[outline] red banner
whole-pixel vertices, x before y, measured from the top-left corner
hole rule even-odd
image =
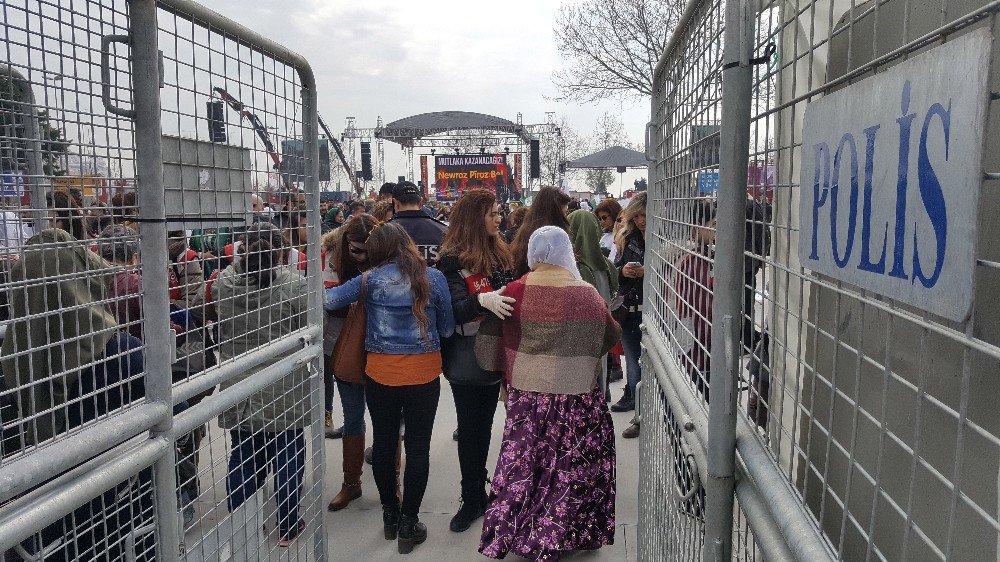
[[[424,191],[423,195],[425,199],[429,197],[428,178],[428,160],[426,155],[421,155],[420,158],[421,184],[423,187]]]
[[[514,154],[514,183],[515,191],[519,194],[523,192],[522,181],[522,172],[523,168],[522,163],[522,155],[519,153]]]

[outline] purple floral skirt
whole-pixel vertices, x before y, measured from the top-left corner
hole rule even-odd
[[[594,549],[613,543],[615,531],[615,438],[611,417],[602,391],[596,390],[584,395],[564,395],[522,391],[508,387],[507,415],[502,443],[484,523],[479,551],[490,558],[504,558],[508,552],[534,560],[557,560],[565,551]]]

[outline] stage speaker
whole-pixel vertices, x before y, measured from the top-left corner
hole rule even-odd
[[[530,144],[530,176],[532,179],[536,179],[540,178],[540,141],[536,139],[531,139]]]
[[[371,155],[371,142],[361,142],[362,177],[366,181],[370,181],[373,179]]]
[[[224,103],[221,101],[208,101],[206,104],[207,109],[208,129],[210,142],[217,143],[225,143],[227,139],[226,125],[224,111],[225,113]]]

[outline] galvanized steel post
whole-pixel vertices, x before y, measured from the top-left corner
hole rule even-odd
[[[160,91],[162,82],[158,44],[157,8],[155,0],[131,0],[130,5],[130,33],[136,153],[137,198],[141,228],[140,249],[143,284],[143,318],[145,341],[145,384],[147,399],[173,407],[171,369],[174,338],[170,329],[170,309],[167,273],[169,266],[168,257],[161,145],[162,141]],[[155,498],[157,530],[156,553],[157,560],[178,560],[180,539],[174,447],[169,447],[154,465]],[[171,434],[173,418],[169,414],[151,430],[152,437]]]
[[[724,49],[722,76],[721,131],[717,225],[727,234],[716,239],[711,362],[714,371],[710,384],[708,467],[709,479],[706,483],[706,523],[704,561],[731,559],[735,479],[738,364],[743,287],[744,230],[752,81],[751,52],[753,47],[755,4],[754,0],[726,0],[725,7]]]

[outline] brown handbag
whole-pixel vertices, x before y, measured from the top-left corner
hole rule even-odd
[[[349,311],[332,353],[333,369],[336,378],[342,381],[350,383],[364,383],[367,354],[365,347],[366,325],[365,296],[365,288],[367,276],[367,272],[362,275],[360,298],[349,306]]]

